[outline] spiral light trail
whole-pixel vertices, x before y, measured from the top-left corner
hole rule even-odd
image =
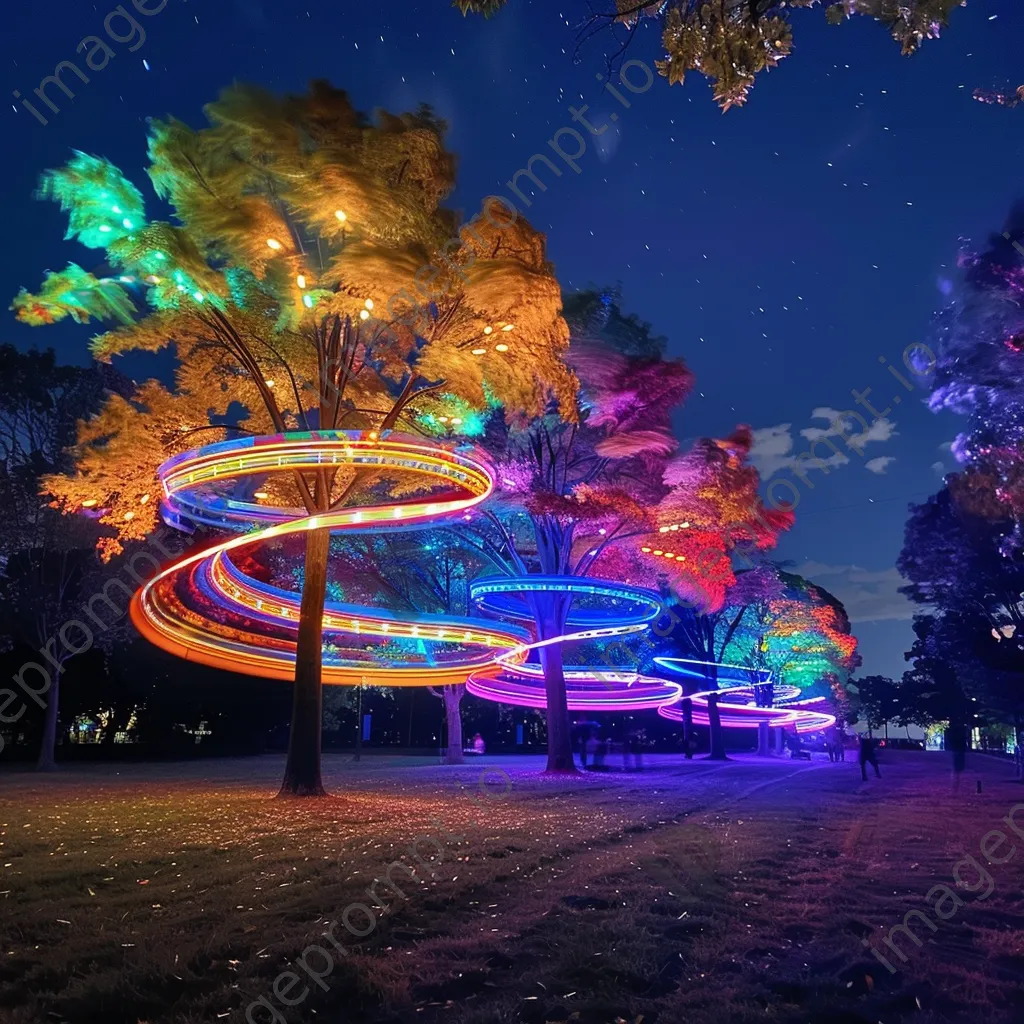
[[[468,691],[487,699],[522,706],[543,708],[546,702],[542,665],[525,661],[530,651],[541,653],[545,647],[566,642],[592,640],[646,631],[661,613],[662,604],[657,592],[597,578],[534,574],[516,577],[488,577],[472,582],[469,595],[479,609],[490,614],[532,624],[535,620],[533,602],[539,599],[570,596],[574,601],[565,620],[566,631],[549,638],[524,643],[494,659],[502,670],[501,674],[473,672],[467,683]],[[563,668],[569,710],[644,710],[675,701],[683,689],[676,683],[606,666],[567,666]],[[596,608],[578,608],[577,599],[602,601]]]
[[[186,659],[241,673],[289,680],[294,677],[295,641],[300,609],[299,595],[258,581],[244,574],[230,557],[236,549],[324,527],[340,533],[359,534],[414,530],[454,520],[491,495],[494,480],[486,467],[462,452],[398,435],[373,432],[321,431],[228,440],[175,456],[161,467],[164,520],[187,531],[199,522],[240,534],[187,556],[159,572],[136,593],[131,606],[132,619],[142,635],[161,648]],[[526,633],[477,619],[448,616],[402,616],[380,609],[329,602],[325,606],[323,681],[336,684],[441,685],[464,681],[468,672],[493,667],[495,655],[520,646]],[[312,516],[302,509],[269,506],[244,498],[224,497],[223,483],[284,472],[319,470],[346,467],[413,474],[441,492],[408,501],[338,509]],[[366,652],[367,641],[381,643],[391,639],[415,640],[422,646],[448,644],[466,649],[444,662],[396,662],[382,665]]]
[[[709,725],[708,698],[717,693],[720,719],[723,726],[754,728],[765,722],[771,726],[792,727],[798,732],[813,732],[825,729],[835,724],[836,717],[826,712],[809,709],[808,705],[824,702],[826,697],[797,699],[802,691],[798,687],[773,684],[770,671],[751,669],[741,666],[685,659],[658,657],[653,660],[658,667],[673,676],[705,681],[713,670],[717,685],[716,689],[698,690],[687,695],[692,703],[693,723],[700,725]],[[675,721],[683,721],[682,705],[666,705],[657,708],[660,716]],[[772,706],[758,706],[759,692],[771,686]],[[757,677],[755,681],[750,680],[751,673]]]
[[[291,680],[294,675],[300,594],[253,579],[231,557],[240,549],[323,528],[345,535],[378,534],[456,524],[493,493],[494,475],[466,446],[447,446],[389,432],[315,431],[233,439],[182,453],[160,467],[163,518],[188,533],[201,523],[237,534],[160,569],[133,597],[130,616],[142,635],[161,648],[185,659],[245,674]],[[373,683],[390,686],[436,686],[466,681],[469,691],[487,699],[528,707],[545,707],[543,667],[529,656],[542,657],[547,646],[643,633],[662,612],[661,598],[653,591],[598,578],[533,574],[479,579],[469,584],[472,603],[492,618],[399,614],[387,610],[329,601],[325,604],[323,682],[337,684]],[[302,509],[274,506],[255,500],[259,482],[277,474],[332,468],[410,475],[430,490],[429,496],[335,509],[312,515]],[[567,700],[570,710],[657,710],[666,718],[680,720],[681,678],[705,678],[704,665],[675,659],[655,659],[670,679],[607,666],[565,666]],[[775,688],[782,707],[758,707],[748,676],[729,676],[736,666],[719,666],[719,678],[734,684],[718,689],[724,726],[792,725],[799,731],[813,731],[835,722],[831,715],[807,709],[794,688]],[[570,601],[562,630],[540,638],[534,636],[539,602]],[[371,647],[391,640],[407,641],[418,649],[417,656],[379,658]],[[708,690],[692,694],[694,722],[706,724]]]

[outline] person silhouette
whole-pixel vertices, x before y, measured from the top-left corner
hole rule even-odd
[[[867,782],[867,774],[866,767],[869,762],[873,766],[876,777],[881,778],[880,770],[878,765],[874,739],[865,732],[859,739],[859,752],[858,759],[861,771],[862,781]]]
[[[950,723],[945,734],[945,746],[952,752],[953,772],[953,785],[954,791],[958,791],[961,777],[966,765],[967,735],[967,727],[961,724]]]

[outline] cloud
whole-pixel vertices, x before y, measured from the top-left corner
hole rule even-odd
[[[764,428],[757,429],[752,432],[752,443],[750,458],[763,480],[767,480],[782,470],[799,466],[802,473],[810,469],[817,469],[826,472],[832,468],[847,464],[851,460],[836,448],[831,455],[822,458],[820,453],[814,452],[815,458],[807,458],[805,452],[803,460],[794,451],[794,440],[791,424],[786,423]]]
[[[946,468],[944,463],[940,461],[936,461],[931,465],[931,469],[940,477],[945,476],[946,472]]]
[[[895,457],[887,456],[880,456],[868,460],[865,464],[865,468],[871,472],[880,475],[885,474],[888,465],[896,461]]]
[[[873,622],[887,620],[910,620],[913,616],[916,606],[897,589],[905,583],[896,567],[880,570],[868,570],[856,565],[830,565],[814,561],[809,561],[793,570],[798,574],[821,584],[842,602],[852,622]]]
[[[756,429],[752,433],[752,445],[749,457],[758,470],[762,479],[767,479],[791,463],[790,454],[793,448],[792,425],[787,423]]]
[[[843,412],[827,407],[816,407],[811,414],[811,419],[827,420],[828,426],[810,426],[799,431],[799,436],[808,442],[806,450],[797,453],[792,423],[784,423],[754,430],[750,457],[763,481],[788,468],[799,476],[812,469],[826,472],[850,462],[850,458],[840,447],[840,443],[848,450],[862,456],[866,445],[888,441],[897,434],[894,423],[882,416],[869,425],[859,413]],[[866,464],[872,472],[881,473],[892,457],[875,457]]]
[[[884,442],[896,435],[895,424],[884,417],[878,417],[870,426],[861,414],[850,411],[841,411],[828,407],[819,407],[812,410],[811,418],[828,420],[828,428],[810,427],[801,431],[801,435],[810,441],[820,440],[833,437],[840,437],[850,447],[857,450],[872,442]]]

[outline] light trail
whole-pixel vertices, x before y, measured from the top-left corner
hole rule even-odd
[[[237,534],[165,567],[139,589],[131,604],[132,621],[147,640],[181,658],[248,675],[293,680],[301,595],[254,579],[237,562],[241,549],[324,528],[341,535],[379,534],[453,524],[494,492],[494,475],[465,446],[443,445],[388,432],[312,431],[228,440],[180,454],[161,466],[162,515],[169,524],[191,533],[199,523]],[[512,626],[477,617],[397,614],[385,609],[327,601],[323,617],[323,681],[332,685],[439,686],[466,681],[470,692],[490,700],[536,708],[546,707],[543,660],[546,647],[644,633],[662,612],[662,600],[656,592],[594,577],[532,574],[520,577],[485,577],[470,583],[470,599],[483,613],[513,622]],[[254,494],[268,476],[329,469],[394,472],[420,477],[430,496],[309,514],[305,509],[275,506],[223,493],[230,484],[236,493],[255,477]],[[563,666],[569,709],[615,711],[657,709],[666,719],[681,720],[682,682],[608,666]],[[749,669],[721,664],[715,671],[731,685],[692,693],[694,723],[708,724],[708,696],[717,691],[722,725],[752,727],[764,722],[810,732],[833,724],[834,716],[805,707],[824,698],[796,701],[797,688],[776,687],[777,707],[758,707]],[[439,657],[381,657],[371,646],[397,640],[420,646],[448,645]],[[657,657],[654,662],[670,677],[707,679],[707,663]],[[563,624],[537,637],[535,624],[548,618]],[[568,601],[569,612],[553,613],[558,601]]]

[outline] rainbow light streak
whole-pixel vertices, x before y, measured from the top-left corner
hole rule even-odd
[[[177,455],[160,467],[163,519],[174,527],[191,533],[199,522],[239,534],[165,567],[134,594],[130,617],[143,636],[162,649],[185,659],[249,675],[293,680],[300,595],[248,577],[230,556],[233,550],[326,527],[339,535],[414,530],[455,520],[493,494],[495,478],[486,466],[460,449],[388,432],[311,431],[227,440]],[[661,613],[661,598],[653,591],[598,578],[532,574],[521,577],[486,577],[470,583],[470,599],[483,613],[533,625],[544,600],[601,599],[599,607],[569,607],[561,634],[537,640],[519,624],[499,625],[480,618],[399,615],[383,609],[327,601],[323,617],[324,649],[322,678],[325,683],[436,686],[466,681],[469,691],[486,699],[534,708],[546,707],[542,665],[527,659],[549,645],[629,635],[646,631]],[[310,515],[303,509],[278,507],[225,496],[212,488],[258,477],[327,467],[390,470],[421,477],[434,490],[429,498],[339,509]],[[666,719],[681,720],[682,683],[610,667],[576,666],[564,668],[569,709],[579,711],[658,710]],[[723,725],[752,727],[764,722],[810,732],[835,723],[833,716],[804,707],[824,698],[796,701],[797,687],[775,687],[781,707],[757,708],[749,669],[717,665],[718,678],[734,684],[718,688]],[[380,661],[369,645],[397,639],[462,647],[446,661]],[[708,663],[658,657],[655,662],[670,675],[705,679]],[[694,723],[707,724],[707,691],[692,694]]]
[[[658,667],[673,675],[702,679],[708,679],[707,668],[716,668],[718,688],[686,694],[692,700],[693,724],[709,725],[708,698],[712,693],[719,696],[718,707],[722,726],[753,728],[765,723],[771,726],[792,726],[797,733],[823,730],[835,724],[835,716],[822,711],[806,710],[807,705],[825,701],[824,696],[793,701],[801,692],[798,687],[775,685],[773,696],[778,706],[760,708],[755,702],[755,688],[771,683],[770,671],[750,669],[742,666],[672,658],[657,657],[653,660]],[[682,707],[666,705],[658,707],[658,714],[673,721],[682,721]],[[758,676],[754,682],[749,679],[751,675]]]
[[[470,598],[481,610],[517,620],[534,621],[531,599],[540,596],[586,596],[602,598],[605,603],[598,609],[578,609],[571,607],[565,618],[566,627],[578,627],[547,639],[522,644],[494,659],[503,671],[500,675],[473,673],[466,682],[469,692],[486,699],[527,707],[544,708],[546,704],[542,665],[525,661],[530,652],[555,644],[618,636],[646,631],[661,613],[661,600],[656,592],[597,578],[554,575],[531,575],[524,577],[491,577],[480,579],[470,584]],[[606,667],[564,667],[568,706],[570,710],[645,710],[673,702],[681,695],[682,687],[673,682]]]
[[[390,433],[342,431],[314,431],[229,440],[180,454],[161,466],[162,512],[167,523],[188,531],[197,522],[237,531],[240,535],[186,556],[153,577],[133,596],[131,618],[143,637],[178,657],[245,674],[290,680],[294,677],[295,641],[300,605],[298,595],[249,578],[231,560],[230,551],[276,538],[326,527],[339,534],[410,530],[455,518],[490,497],[494,478],[482,464],[459,451]],[[450,616],[397,616],[383,610],[327,602],[323,620],[325,636],[346,641],[324,651],[323,681],[336,684],[441,685],[464,681],[468,672],[496,670],[496,654],[515,662],[528,635],[521,629]],[[257,475],[322,468],[326,466],[388,469],[414,474],[443,491],[422,500],[343,509],[311,515],[301,510],[230,500],[209,490],[210,485]],[[442,664],[401,663],[382,665],[366,658],[366,643],[396,638],[463,645],[468,651]],[[244,620],[245,628],[228,626],[204,613],[190,598],[204,598],[230,617]]]

